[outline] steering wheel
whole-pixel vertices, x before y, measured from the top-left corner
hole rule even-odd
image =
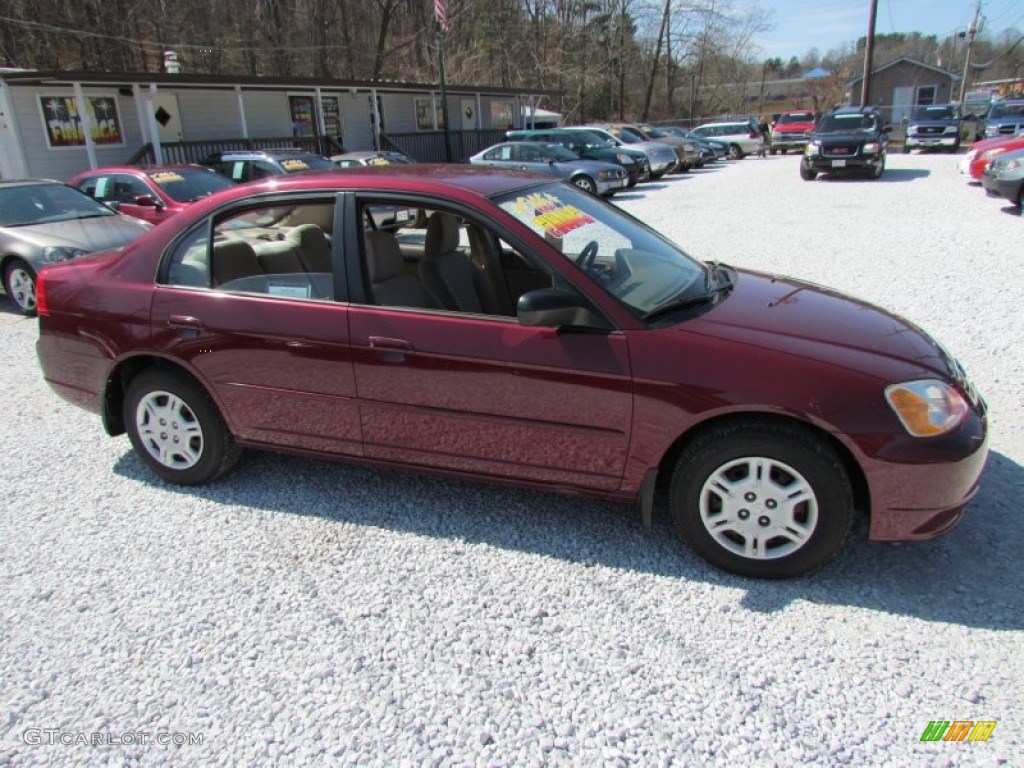
[[[586,244],[580,252],[575,261],[577,265],[584,269],[588,269],[594,264],[599,248],[599,244],[595,239]]]

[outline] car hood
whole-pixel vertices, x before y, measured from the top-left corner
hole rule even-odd
[[[853,370],[886,378],[921,374],[921,368],[947,378],[952,375],[948,356],[938,344],[914,324],[881,308],[822,286],[789,278],[738,269],[737,285],[731,294],[711,310],[677,328],[688,333],[696,333],[820,360]]]
[[[69,247],[91,252],[121,247],[151,229],[153,226],[141,220],[125,216],[117,215],[78,219],[7,228],[4,233],[23,242],[40,248],[49,247]]]

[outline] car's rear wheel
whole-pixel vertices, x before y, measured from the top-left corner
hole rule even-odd
[[[911,152],[911,148],[908,144],[904,144],[903,149],[903,153],[906,154],[910,154]]]
[[[708,431],[693,441],[679,457],[671,482],[670,499],[676,533],[699,554],[717,567],[743,576],[777,578],[797,576],[824,564],[838,552],[850,527],[853,505],[850,480],[837,454],[824,440],[797,426],[755,420],[725,425]]]
[[[21,313],[27,316],[35,316],[37,311],[36,284],[36,274],[24,260],[14,259],[6,267],[4,277],[4,287],[7,294]]]
[[[736,160],[741,159],[745,156],[742,150],[739,146],[740,145],[732,144],[729,147],[729,157]]]
[[[806,181],[811,181],[817,178],[817,172],[806,166],[805,164],[801,163],[800,166],[800,175],[802,179]]]
[[[196,485],[212,481],[226,472],[235,464],[240,452],[215,405],[204,389],[184,374],[162,370],[151,370],[142,373],[129,383],[124,401],[123,416],[130,440],[135,450],[157,475],[170,482],[186,485]]]

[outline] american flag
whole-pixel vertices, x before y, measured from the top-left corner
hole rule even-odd
[[[446,4],[446,0],[434,0],[434,7],[437,20],[442,31],[448,32],[450,25],[447,17]]]

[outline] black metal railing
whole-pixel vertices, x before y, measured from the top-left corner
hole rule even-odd
[[[381,134],[381,147],[389,147],[406,155],[420,162],[447,162],[444,131],[422,131],[413,133],[397,133]],[[449,131],[451,146],[451,157],[454,162],[463,162],[470,156],[492,145],[505,140],[505,129],[501,129]]]
[[[212,153],[225,151],[240,150],[297,148],[327,156],[343,153],[345,149],[337,140],[330,137],[267,137],[269,138],[231,139],[171,142],[161,144],[161,151],[164,164],[181,164],[196,163]],[[128,161],[130,165],[152,165],[156,163],[155,150],[151,143],[147,143],[134,153]]]

